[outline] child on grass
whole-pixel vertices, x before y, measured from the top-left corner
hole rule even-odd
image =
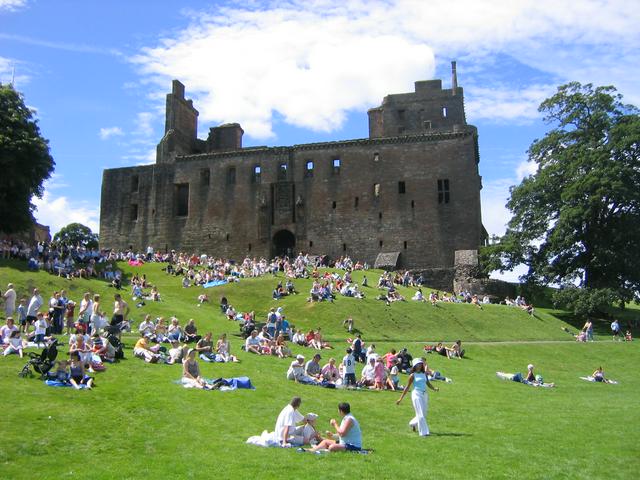
[[[11,333],[9,340],[8,345],[5,349],[3,354],[6,356],[14,353],[19,354],[20,358],[23,358],[23,346],[22,339],[20,336],[20,331],[16,330]]]

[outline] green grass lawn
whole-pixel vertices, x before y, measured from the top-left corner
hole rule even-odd
[[[271,301],[272,278],[246,280],[234,285],[208,290],[214,303],[196,308],[196,297],[203,289],[182,289],[178,278],[166,276],[154,263],[139,269],[159,288],[164,301],[137,310],[126,293],[136,324],[145,313],[195,319],[200,331],[237,333],[238,326],[220,316],[216,301],[222,293],[240,310],[254,309],[261,319],[270,306],[282,305],[292,323],[306,329],[319,326],[338,349],[323,352],[323,359],[342,356],[347,335],[340,324],[347,315],[352,315],[366,342],[376,342],[379,351],[406,346],[417,356],[424,342],[461,339],[475,343],[466,346],[468,358],[461,361],[428,355],[429,365],[455,380],[452,384],[437,383],[441,390],[430,395],[429,423],[433,436],[419,439],[407,426],[413,412],[409,399],[395,406],[399,393],[333,390],[300,385],[284,380],[289,360],[253,356],[240,351],[241,339],[232,335],[232,351],[240,356],[241,364],[200,364],[205,377],[249,375],[256,391],[208,392],[183,389],[172,382],[180,377],[180,366],[149,365],[133,357],[129,348],[125,360],[96,375],[97,387],[92,391],[49,388],[36,379],[20,379],[17,374],[25,362],[14,356],[0,358],[0,397],[4,406],[0,429],[0,478],[241,478],[248,475],[265,478],[636,478],[640,462],[640,414],[636,405],[640,394],[639,343],[613,343],[604,333],[592,344],[577,344],[560,328],[567,325],[551,311],[541,309],[534,318],[516,309],[491,305],[481,311],[469,305],[393,304],[390,308],[373,299],[377,289],[369,287],[365,301],[340,297],[335,303],[309,304],[304,301],[311,282],[295,281],[302,294],[276,302]],[[361,424],[365,446],[375,450],[372,455],[340,454],[319,456],[278,449],[264,449],[244,444],[249,436],[273,429],[278,412],[295,394],[303,397],[302,412],[317,412],[322,430],[337,413],[337,402],[348,401]],[[45,298],[55,289],[64,288],[78,301],[84,291],[102,293],[109,308],[113,290],[100,281],[68,281],[43,273],[26,272],[6,263],[0,264],[0,286],[13,281],[21,294],[37,285]],[[539,389],[496,379],[495,371],[525,371],[527,363],[533,363],[546,380],[558,383],[556,389]],[[620,385],[591,384],[577,379],[592,372],[600,364]],[[369,283],[376,285],[377,273],[369,271]],[[308,354],[312,351],[298,348],[293,350]],[[412,291],[400,289],[409,298]]]

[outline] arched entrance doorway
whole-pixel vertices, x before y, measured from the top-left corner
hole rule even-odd
[[[287,230],[279,230],[273,237],[273,256],[285,256],[293,257],[295,253],[295,246],[296,244],[295,235],[291,232]]]

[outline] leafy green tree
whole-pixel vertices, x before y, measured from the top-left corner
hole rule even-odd
[[[92,232],[91,228],[79,223],[71,223],[64,227],[54,235],[53,240],[54,242],[69,246],[84,246],[88,248],[94,248],[98,247],[98,234]]]
[[[34,196],[41,198],[43,191],[43,183],[53,172],[55,163],[49,152],[48,141],[41,136],[39,128],[31,110],[25,106],[23,97],[10,85],[0,84],[0,173],[0,230],[7,233],[20,232],[28,229],[32,224],[34,206],[31,201]]]
[[[558,88],[557,93],[542,103],[539,108],[552,128],[543,138],[534,141],[528,152],[529,160],[537,165],[537,172],[523,180],[520,185],[512,187],[507,205],[513,215],[505,235],[498,244],[490,245],[481,256],[492,267],[499,265],[501,270],[511,270],[520,263],[530,268],[523,280],[540,284],[579,285],[582,289],[607,291],[589,293],[589,305],[601,304],[600,300],[608,298],[610,290],[621,303],[639,298],[640,282],[640,119],[637,108],[622,103],[622,98],[612,86],[598,87],[572,82]]]

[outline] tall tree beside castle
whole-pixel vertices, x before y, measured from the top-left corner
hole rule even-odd
[[[32,111],[25,105],[23,97],[10,85],[0,85],[0,172],[0,231],[7,233],[19,232],[27,229],[33,224],[33,196],[41,197],[43,193],[43,183],[53,172],[55,163],[49,152],[48,140],[43,138]]]
[[[580,285],[583,296],[588,296],[593,303],[606,303],[607,299],[616,298],[620,303],[640,298],[640,170],[640,117],[636,108],[622,103],[622,97],[612,86],[598,87],[572,82],[558,88],[558,92],[540,105],[539,110],[553,127],[542,139],[535,140],[528,151],[529,160],[537,165],[536,173],[524,179],[520,185],[512,188],[507,206],[513,214],[506,233],[498,244],[490,246],[484,254],[490,265],[507,271],[522,263],[530,267],[525,280],[543,284]]]

